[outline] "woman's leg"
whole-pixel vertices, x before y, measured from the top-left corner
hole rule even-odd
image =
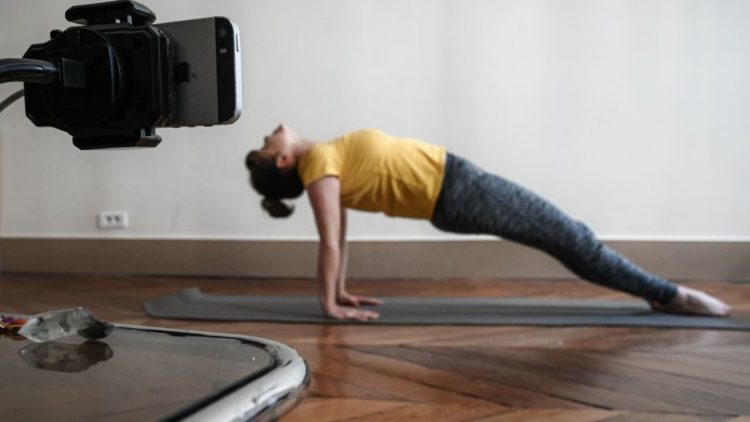
[[[443,230],[462,233],[492,234],[542,250],[556,258],[578,276],[589,281],[641,297],[651,302],[667,304],[677,297],[678,288],[675,284],[646,272],[599,241],[586,225],[567,216],[552,204],[524,188],[501,177],[487,173],[463,159],[449,155],[446,171],[446,176],[432,221],[435,226]]]

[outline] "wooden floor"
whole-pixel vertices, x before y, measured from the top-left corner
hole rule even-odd
[[[149,319],[142,310],[141,302],[193,285],[213,294],[316,294],[312,280],[272,280],[2,274],[0,278],[0,311],[30,314],[73,306],[86,306],[101,317],[114,322],[253,335],[278,340],[297,348],[313,371],[312,384],[304,401],[285,417],[283,421],[422,421],[699,421],[750,420],[750,332],[673,329],[426,326],[422,327],[297,325],[293,324],[190,322]],[[353,292],[389,296],[515,296],[561,298],[624,299],[629,297],[578,281],[477,280],[473,281],[356,280],[349,282]],[[685,284],[708,291],[734,305],[736,318],[750,322],[750,284],[719,282],[694,282]]]

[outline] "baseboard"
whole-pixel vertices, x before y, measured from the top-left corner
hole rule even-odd
[[[317,243],[313,241],[262,241],[210,240],[78,239],[6,238],[0,240],[0,272],[31,272],[213,276],[283,277],[314,277],[316,273]],[[350,241],[349,277],[358,278],[572,278],[571,274],[555,260],[538,251],[509,242],[485,240],[467,241]],[[636,241],[607,241],[608,245],[649,271],[664,277],[675,279],[727,280],[750,281],[750,242]]]

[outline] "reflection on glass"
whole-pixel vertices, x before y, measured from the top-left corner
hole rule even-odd
[[[19,356],[30,366],[34,368],[63,372],[81,372],[100,362],[110,359],[114,354],[112,348],[104,342],[89,340],[79,344],[75,344],[58,342],[32,343],[18,351]]]

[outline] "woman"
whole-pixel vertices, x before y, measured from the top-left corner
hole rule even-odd
[[[512,182],[484,171],[438,146],[411,139],[394,137],[377,130],[363,130],[350,133],[326,143],[318,143],[302,137],[283,123],[266,138],[262,149],[249,152],[246,161],[253,187],[263,196],[262,207],[274,217],[288,217],[294,209],[280,200],[287,198],[297,198],[306,188],[313,209],[320,238],[318,269],[321,305],[328,318],[370,320],[380,316],[376,311],[358,308],[361,304],[378,305],[382,303],[379,299],[353,295],[347,292],[345,284],[346,262],[346,208],[380,212],[393,216],[429,219],[440,230],[459,233],[491,234],[543,250],[554,257],[583,279],[644,298],[656,310],[664,312],[727,316],[731,309],[727,304],[702,292],[674,284],[646,272],[601,243],[585,225],[568,217],[550,203]]]

